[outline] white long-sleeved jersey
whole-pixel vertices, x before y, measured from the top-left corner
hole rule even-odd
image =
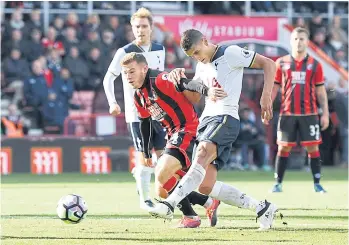
[[[112,61],[104,78],[103,83],[104,89],[108,100],[109,106],[116,102],[114,91],[114,82],[116,78],[120,75],[121,71],[121,65],[120,63],[123,57],[128,53],[134,52],[141,53],[144,55],[148,63],[149,68],[153,69],[157,69],[163,72],[165,63],[165,49],[162,45],[152,42],[147,52],[141,47],[133,43],[130,43],[123,47],[118,49]],[[134,93],[135,90],[129,85],[122,73],[123,88],[124,92],[125,112],[125,119],[127,123],[135,122],[139,121],[136,107],[135,107],[133,99]]]
[[[235,45],[229,46],[219,46],[214,55],[211,63],[205,64],[198,62],[194,79],[198,78],[203,81],[204,84],[209,87],[222,87],[228,95],[226,98],[214,102],[206,97],[204,110],[201,116],[200,120],[207,116],[225,115],[229,115],[239,120],[238,110],[241,91],[244,67],[250,67],[253,63],[256,53],[239,47]]]

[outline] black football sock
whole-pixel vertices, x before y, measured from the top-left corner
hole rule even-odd
[[[309,160],[312,173],[313,177],[314,184],[319,184],[321,176],[321,165],[320,152],[318,151],[314,151],[316,152],[308,153],[308,160]]]
[[[187,196],[189,200],[192,205],[196,205],[197,204],[201,206],[204,206],[207,201],[209,197],[207,196],[194,191],[192,192]]]
[[[281,184],[283,180],[285,171],[286,171],[289,154],[289,152],[283,152],[279,151],[277,157],[276,156],[275,171],[275,178],[278,184]]]

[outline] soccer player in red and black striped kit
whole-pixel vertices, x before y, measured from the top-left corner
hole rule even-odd
[[[152,119],[160,122],[167,132],[167,143],[164,150],[157,163],[155,170],[155,182],[157,194],[162,198],[166,198],[168,193],[171,193],[177,184],[179,178],[184,176],[191,164],[191,159],[196,138],[196,131],[199,123],[198,118],[192,103],[199,102],[201,95],[199,94],[210,95],[214,99],[218,99],[226,97],[226,93],[222,89],[216,88],[208,89],[205,85],[191,80],[186,84],[181,84],[177,86],[167,80],[167,73],[156,70],[149,69],[145,57],[139,53],[129,53],[121,60],[122,71],[130,85],[135,89],[134,100],[140,120],[140,132],[141,132],[145,162],[146,164],[151,163],[150,141],[152,132]],[[217,222],[216,210],[221,202],[205,195],[200,194],[196,192],[192,192],[184,199],[179,204],[180,208],[184,215],[179,227],[186,228],[198,227],[202,221],[192,208],[190,204],[198,204],[206,208],[208,218],[211,226],[215,226]]]
[[[278,152],[275,164],[275,175],[276,183],[271,192],[282,192],[282,183],[289,155],[292,148],[297,145],[297,134],[299,133],[300,139],[300,143],[307,150],[314,182],[314,190],[317,192],[325,192],[324,188],[320,185],[321,169],[321,164],[319,146],[322,142],[320,130],[325,130],[329,124],[329,116],[327,96],[324,81],[322,65],[307,53],[307,49],[309,40],[309,32],[303,28],[295,28],[291,35],[291,55],[287,55],[277,60],[277,69],[272,97],[274,100],[281,86],[281,104],[277,135]],[[320,120],[318,114],[317,101],[322,109],[322,114]]]

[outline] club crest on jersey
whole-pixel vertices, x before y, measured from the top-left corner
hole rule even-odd
[[[308,64],[307,67],[308,70],[312,70],[313,66],[313,64]]]
[[[242,55],[246,58],[249,58],[251,56],[251,52],[247,50],[243,49],[241,51]]]
[[[297,71],[292,71],[291,74],[292,78],[292,82],[290,83],[295,84],[305,84],[306,78],[306,72],[302,71],[301,72]]]

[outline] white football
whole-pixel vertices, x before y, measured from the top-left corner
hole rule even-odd
[[[85,217],[88,210],[88,208],[87,204],[83,198],[81,196],[73,194],[68,194],[70,195],[64,196],[58,202],[56,211],[59,218],[66,223],[71,224],[76,224],[82,221]]]

